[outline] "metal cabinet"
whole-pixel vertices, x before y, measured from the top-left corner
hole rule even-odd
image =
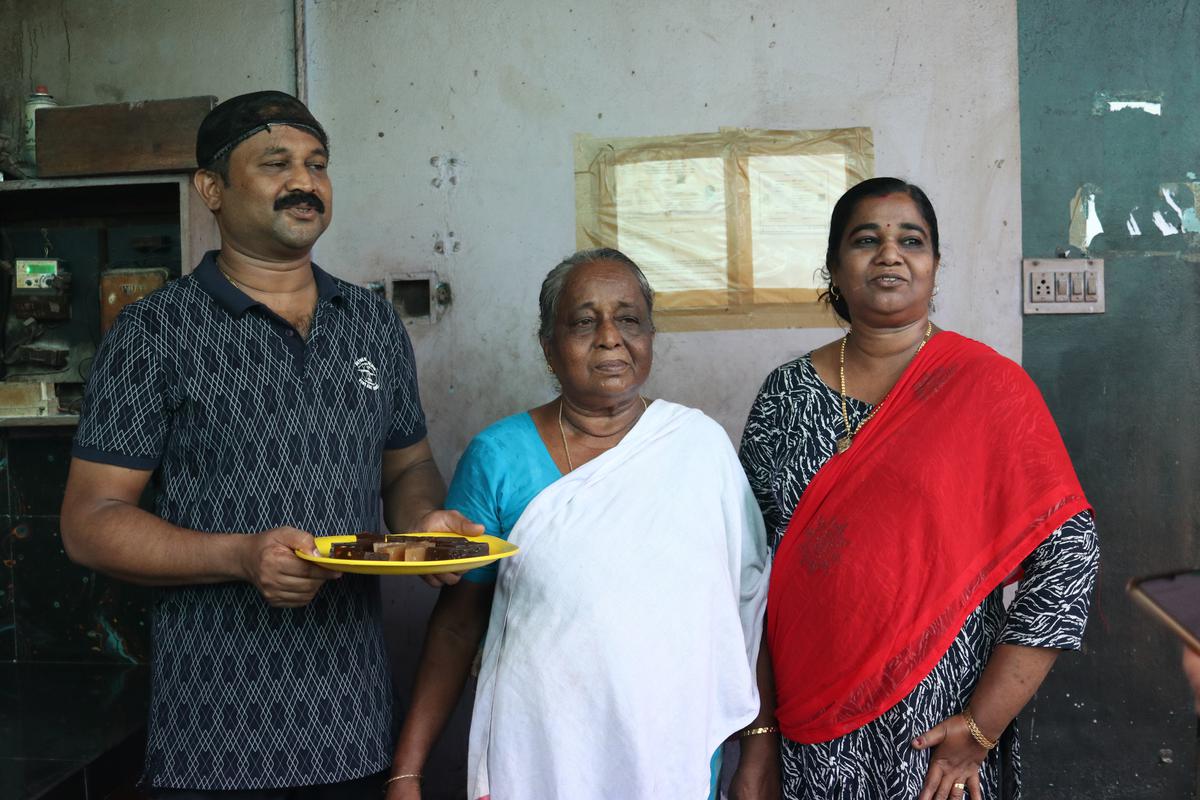
[[[0,182],[0,357],[4,371],[0,389],[0,425],[73,424],[76,420],[83,387],[104,329],[118,306],[143,294],[147,287],[190,271],[208,249],[217,247],[219,238],[213,216],[192,188],[188,173]]]

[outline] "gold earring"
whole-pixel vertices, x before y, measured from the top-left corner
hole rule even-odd
[[[546,369],[548,373],[552,375],[556,373],[555,372],[553,367],[548,361],[546,364]]]

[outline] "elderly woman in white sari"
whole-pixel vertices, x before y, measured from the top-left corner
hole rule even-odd
[[[778,764],[772,714],[768,658],[759,659],[768,573],[768,554],[761,514],[725,431],[698,410],[640,395],[653,361],[652,292],[638,265],[614,249],[579,252],[550,271],[542,287],[540,343],[562,394],[544,405],[502,420],[481,431],[462,455],[446,503],[522,549],[518,555],[443,588],[429,623],[410,708],[400,735],[388,788],[388,800],[419,797],[422,767],[466,683],[472,661],[486,632],[470,734],[467,789],[470,800],[528,798],[682,799],[715,797],[723,741],[740,733],[742,758],[733,778],[734,797],[778,797]]]

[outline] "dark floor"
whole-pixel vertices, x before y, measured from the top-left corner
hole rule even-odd
[[[0,797],[4,800],[81,800],[136,797],[134,786],[141,771],[144,726],[149,695],[148,657],[150,591],[98,575],[69,561],[62,546],[58,516],[69,465],[72,428],[0,428],[0,629]]]
[[[138,773],[149,688],[148,668],[74,663],[0,663],[0,751],[0,798],[31,800],[38,798],[128,796]]]

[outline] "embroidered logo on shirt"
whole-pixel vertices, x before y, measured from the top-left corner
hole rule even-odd
[[[356,360],[354,364],[358,374],[358,382],[367,388],[373,390],[378,390],[379,386],[377,379],[377,369],[375,365],[364,357]]]

